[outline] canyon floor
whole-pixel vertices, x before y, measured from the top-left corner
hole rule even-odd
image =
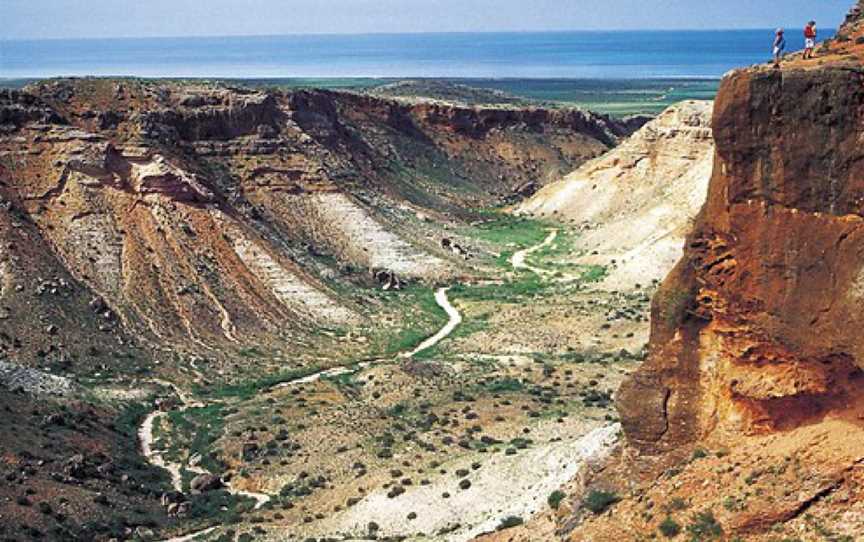
[[[282,382],[248,382],[241,390],[210,387],[207,394],[181,398],[149,431],[157,437],[151,446],[177,470],[179,490],[185,490],[209,455],[227,459],[217,472],[231,472],[232,511],[241,525],[251,525],[262,538],[275,540],[379,537],[465,540],[496,529],[508,518],[528,518],[549,507],[548,498],[579,473],[587,461],[598,461],[608,455],[620,436],[610,396],[644,353],[648,301],[654,286],[633,285],[626,293],[599,288],[607,269],[575,262],[581,230],[561,224],[500,217],[464,233],[498,248],[498,263],[486,279],[458,282],[439,292],[458,312],[458,321],[433,302],[431,288],[410,294],[424,300],[419,320],[431,323],[453,331],[419,351],[404,341],[405,350],[390,357],[358,362],[339,369],[284,378]],[[248,528],[221,525],[206,536],[245,532]],[[190,387],[202,384],[203,374],[190,366]],[[282,363],[255,353],[261,365]]]

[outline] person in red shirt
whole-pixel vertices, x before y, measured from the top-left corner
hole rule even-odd
[[[815,21],[810,21],[804,29],[805,47],[803,55],[803,59],[807,60],[813,58],[813,53],[816,43],[817,33]]]

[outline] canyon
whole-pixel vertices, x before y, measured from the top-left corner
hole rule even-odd
[[[374,93],[265,89],[219,84],[118,79],[55,79],[0,93],[0,409],[0,538],[7,540],[278,540],[605,541],[640,540],[855,541],[864,539],[864,364],[858,330],[862,292],[862,135],[864,124],[864,2],[811,61],[791,53],[781,64],[744,67],[725,75],[715,102],[682,101],[652,119],[619,119],[572,109],[527,107],[505,100],[491,107],[449,103],[439,97],[473,95],[468,88],[434,87],[438,98],[406,99],[399,84]]]

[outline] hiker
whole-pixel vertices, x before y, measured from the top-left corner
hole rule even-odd
[[[809,21],[804,29],[805,47],[803,55],[803,60],[811,59],[813,56],[813,51],[815,47],[817,34],[816,25],[816,21]]]
[[[774,67],[779,69],[780,65],[780,60],[785,50],[786,42],[784,34],[784,31],[781,27],[776,30],[773,46]]]

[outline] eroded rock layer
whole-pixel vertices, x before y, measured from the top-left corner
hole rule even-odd
[[[864,344],[859,333],[864,244],[864,152],[860,144],[864,123],[864,73],[840,63],[816,69],[794,65],[782,70],[760,69],[736,71],[724,79],[715,108],[714,133],[717,144],[716,163],[707,201],[686,244],[685,255],[656,298],[651,361],[622,389],[620,405],[630,441],[648,451],[667,449],[718,432],[753,434],[797,426],[853,399],[860,388],[864,358]]]
[[[460,108],[428,103],[409,104],[364,96],[323,91],[269,92],[237,88],[104,80],[56,80],[0,94],[0,136],[3,255],[0,267],[4,313],[4,352],[25,362],[38,358],[40,349],[56,335],[66,344],[134,343],[137,338],[154,345],[184,346],[193,351],[236,345],[295,340],[294,331],[357,324],[371,316],[357,301],[334,290],[334,280],[360,281],[380,273],[403,280],[438,280],[465,271],[464,262],[442,247],[432,225],[417,230],[424,217],[470,218],[468,209],[503,201],[528,182],[540,184],[610,148],[631,128],[608,118],[577,111]],[[19,318],[27,310],[40,325]]]

